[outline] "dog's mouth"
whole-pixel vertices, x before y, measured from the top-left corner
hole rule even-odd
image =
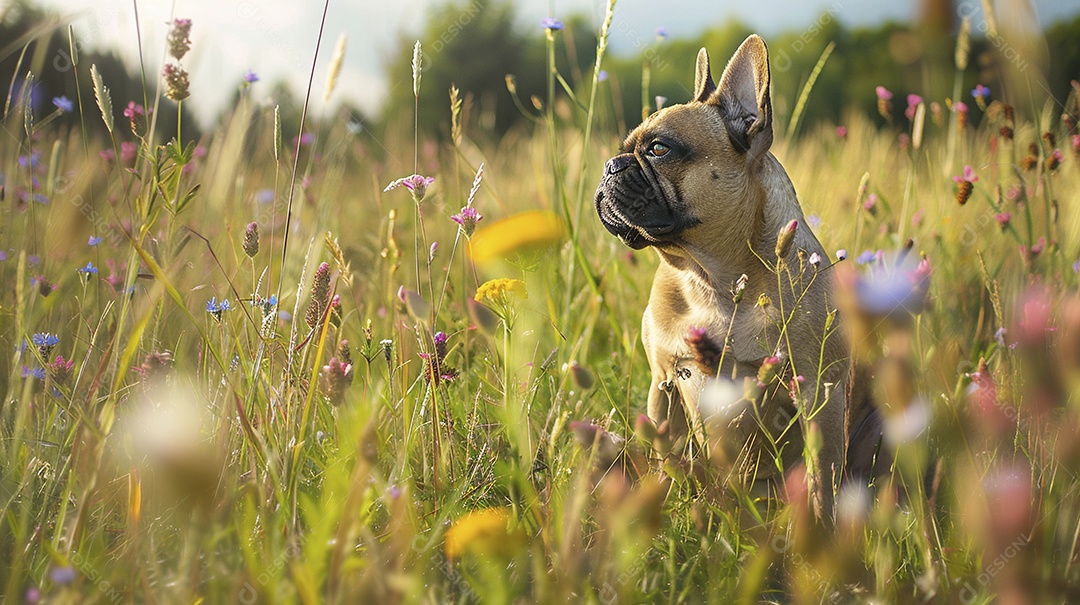
[[[679,231],[678,220],[660,187],[655,182],[656,176],[650,179],[632,154],[623,154],[609,161],[594,197],[595,207],[601,222],[609,232],[616,236],[626,245],[634,249],[639,249],[649,246],[662,246],[670,242]]]
[[[598,189],[595,197],[596,209],[601,222],[608,232],[617,237],[627,246],[636,250],[650,246],[662,246],[677,231],[676,226],[672,223],[653,225],[635,225],[620,211],[619,204],[613,200],[608,199],[608,195],[601,189]]]

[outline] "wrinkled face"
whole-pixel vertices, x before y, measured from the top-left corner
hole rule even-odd
[[[744,221],[747,209],[739,207],[751,177],[746,153],[738,150],[716,105],[696,102],[673,106],[655,113],[632,131],[623,144],[621,154],[608,161],[594,198],[596,210],[603,225],[631,248],[638,249],[651,245],[664,249],[677,247],[716,230],[715,226],[702,230],[697,228],[704,223],[712,225]]]

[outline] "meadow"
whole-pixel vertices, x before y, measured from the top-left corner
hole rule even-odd
[[[610,12],[593,71],[569,93],[549,58],[547,97],[532,100],[536,123],[493,139],[457,91],[447,91],[448,137],[437,138],[402,124],[372,138],[337,116],[308,116],[302,132],[287,132],[277,110],[254,101],[255,77],[238,83],[238,102],[215,130],[194,141],[157,129],[157,118],[185,103],[182,23],[163,84],[151,77],[143,99],[112,98],[96,70],[73,54],[73,78],[95,79],[95,96],[63,99],[35,114],[27,93],[8,94],[0,146],[0,342],[7,353],[0,362],[0,586],[5,602],[484,603],[530,602],[1061,603],[1080,600],[1080,413],[1073,397],[1080,385],[1080,198],[1079,95],[1012,104],[993,89],[960,90],[968,58],[958,51],[954,99],[910,97],[919,91],[870,90],[887,122],[853,111],[839,124],[811,124],[796,138],[799,99],[786,99],[772,150],[791,175],[810,226],[833,256],[820,269],[834,272],[840,316],[858,362],[870,370],[894,465],[870,486],[844,485],[833,529],[815,522],[806,505],[804,476],[795,470],[772,499],[751,496],[720,457],[679,458],[662,429],[643,417],[651,377],[640,341],[640,322],[657,259],[650,250],[632,252],[607,233],[593,214],[592,197],[604,161],[618,150],[619,138],[592,126],[613,112],[601,76]],[[424,82],[420,45],[412,72],[395,75],[418,91]],[[81,128],[59,127],[56,112],[78,113]],[[562,40],[551,22],[545,31],[551,58]],[[104,121],[110,137],[83,134]]]

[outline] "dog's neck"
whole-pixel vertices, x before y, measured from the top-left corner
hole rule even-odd
[[[776,263],[775,250],[778,233],[790,220],[798,220],[804,233],[797,233],[793,254],[809,232],[791,182],[783,168],[770,152],[764,156],[755,169],[756,173],[740,202],[747,209],[748,219],[741,227],[732,224],[729,237],[719,238],[706,244],[693,244],[685,242],[676,247],[658,249],[661,258],[674,268],[688,273],[705,296],[716,296],[721,300],[729,297],[728,292],[734,283],[744,274],[748,276],[748,286],[755,288],[775,282],[775,276],[766,265]]]

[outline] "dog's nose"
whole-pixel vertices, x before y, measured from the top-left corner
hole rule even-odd
[[[618,173],[628,168],[636,163],[636,160],[632,154],[622,154],[611,159],[607,162],[605,170],[606,174],[611,175]]]

